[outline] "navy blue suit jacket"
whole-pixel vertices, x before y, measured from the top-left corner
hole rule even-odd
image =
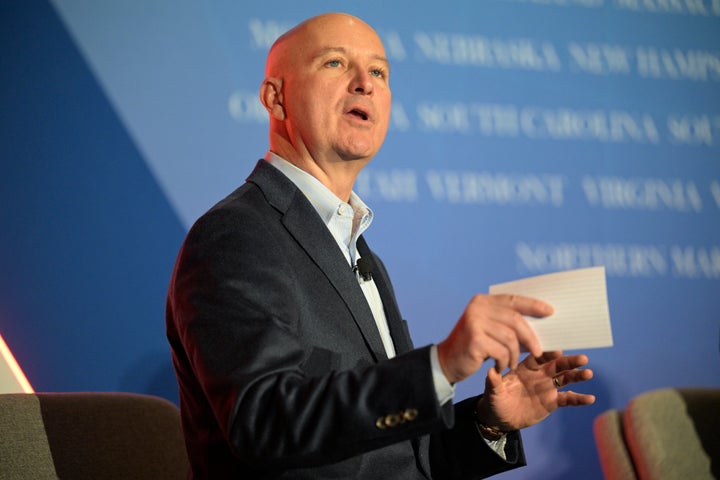
[[[170,284],[167,307],[167,332],[179,385],[182,419],[194,478],[283,479],[423,479],[480,478],[525,464],[519,434],[511,434],[508,451],[518,462],[507,463],[490,450],[475,429],[472,419],[473,398],[455,405],[438,406],[432,378],[428,347],[413,350],[405,321],[401,318],[384,265],[359,239],[360,254],[373,260],[373,277],[380,292],[398,356],[388,360],[369,306],[351,269],[330,233],[305,196],[279,171],[261,159],[246,183],[202,216],[191,229],[181,249]]]

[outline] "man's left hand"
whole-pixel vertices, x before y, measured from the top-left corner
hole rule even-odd
[[[568,385],[589,380],[593,375],[592,370],[579,368],[589,363],[586,355],[563,356],[562,351],[544,352],[540,357],[527,356],[516,368],[502,375],[494,369],[490,369],[487,376],[485,393],[478,403],[477,412],[479,421],[485,425],[498,428],[503,431],[518,430],[538,423],[559,407],[591,405],[595,400],[595,395],[583,394],[563,389]]]

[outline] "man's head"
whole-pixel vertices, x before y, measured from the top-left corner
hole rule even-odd
[[[306,170],[314,168],[310,163],[317,165],[323,172],[339,167],[343,169],[360,169],[376,154],[384,140],[390,116],[391,96],[389,85],[389,67],[381,40],[371,27],[358,18],[343,13],[330,13],[314,17],[300,24],[279,38],[272,47],[268,56],[265,79],[260,89],[260,99],[270,114],[270,146],[273,151]]]

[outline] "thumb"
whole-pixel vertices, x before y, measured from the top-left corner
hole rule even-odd
[[[499,387],[502,383],[502,376],[495,368],[490,368],[487,375],[486,380],[486,390],[491,389],[495,389]]]

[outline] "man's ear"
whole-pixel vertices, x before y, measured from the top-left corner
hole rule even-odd
[[[280,121],[285,120],[286,114],[283,104],[282,83],[282,79],[273,77],[268,77],[262,82],[259,94],[261,103],[262,103],[271,116]]]

